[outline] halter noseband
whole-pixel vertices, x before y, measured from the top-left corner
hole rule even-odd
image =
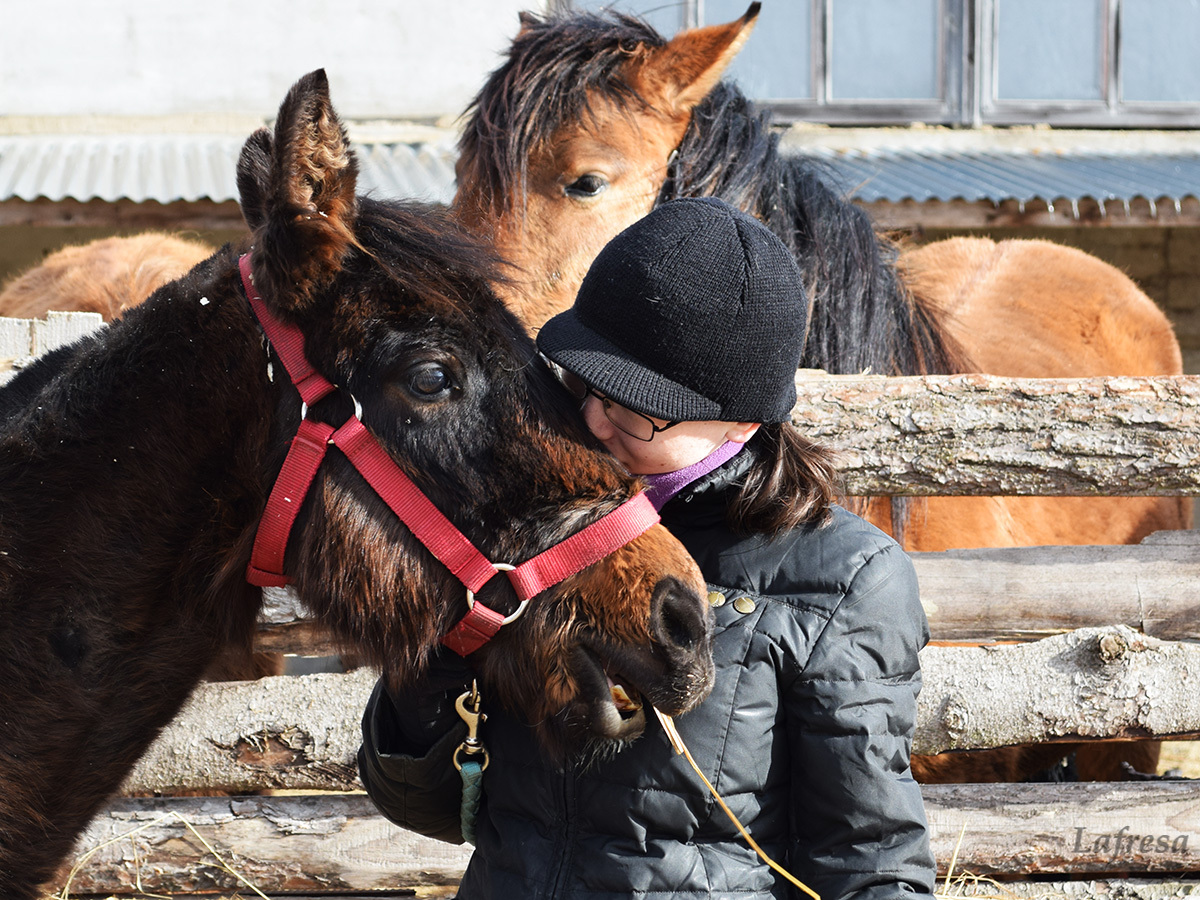
[[[442,638],[442,642],[463,657],[475,651],[522,613],[531,598],[600,560],[644,533],[660,518],[642,491],[577,533],[517,566],[491,562],[442,514],[399,467],[362,423],[357,412],[338,428],[307,418],[307,409],[337,388],[309,364],[304,351],[304,336],[297,326],[274,317],[253,284],[249,253],[238,259],[243,285],[253,311],[268,341],[273,345],[304,404],[302,420],[271,492],[255,538],[246,581],[257,586],[284,586],[292,579],[283,573],[284,554],[294,521],[330,445],[337,447],[419,541],[463,583],[467,591],[468,613]],[[501,570],[505,571],[521,603],[507,618],[474,599],[474,593]]]

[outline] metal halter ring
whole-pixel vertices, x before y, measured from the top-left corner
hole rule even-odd
[[[520,602],[516,610],[502,620],[501,625],[508,625],[522,615],[529,602],[529,598]],[[470,588],[466,588],[466,598],[468,610],[473,609],[474,603],[474,593]],[[515,569],[516,567],[512,565],[503,563],[494,563],[494,568],[500,571],[510,571]]]

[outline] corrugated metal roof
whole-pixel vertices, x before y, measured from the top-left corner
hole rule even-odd
[[[1021,208],[1034,199],[1052,204],[1069,203],[1077,216],[1079,201],[1090,197],[1104,210],[1107,204],[1126,205],[1135,198],[1148,201],[1152,208],[1165,203],[1178,207],[1184,198],[1197,197],[1200,190],[1200,152],[1189,154],[1130,153],[1126,154],[949,151],[933,152],[875,150],[867,151],[825,151],[808,148],[803,153],[823,162],[841,187],[862,202],[939,201],[1017,201]]]
[[[1175,204],[1200,192],[1200,153],[1113,153],[900,149],[837,150],[809,146],[796,151],[821,162],[841,188],[863,202],[992,201],[1070,203],[1077,214],[1079,201],[1089,197],[1103,207],[1143,199],[1154,205]],[[235,168],[243,141],[242,136],[193,134],[141,135],[32,135],[0,136],[0,199],[119,200],[170,202],[206,199],[219,202],[236,200]],[[383,196],[404,197],[447,203],[453,198],[455,149],[451,137],[437,141],[414,142],[381,140],[355,141],[361,165],[360,188]]]
[[[0,199],[119,200],[170,202],[207,199],[217,202],[237,200],[236,165],[245,137],[188,134],[184,135],[73,135],[0,136]],[[360,163],[360,191],[449,204],[454,194],[454,148],[452,143],[355,143]]]

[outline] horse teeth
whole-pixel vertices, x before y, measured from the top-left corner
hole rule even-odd
[[[641,703],[631,698],[623,686],[616,683],[611,683],[610,690],[614,704],[619,711],[635,711],[641,708]]]

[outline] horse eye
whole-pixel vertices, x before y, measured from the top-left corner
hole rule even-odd
[[[410,373],[408,381],[410,387],[415,394],[431,397],[444,393],[452,387],[450,375],[443,367],[437,364],[424,364],[413,369]]]
[[[608,188],[608,181],[601,176],[596,174],[585,174],[564,187],[564,191],[569,196],[577,198],[594,198]]]

